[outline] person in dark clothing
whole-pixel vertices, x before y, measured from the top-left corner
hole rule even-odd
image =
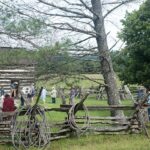
[[[4,98],[2,111],[5,112],[11,112],[15,110],[16,109],[14,103],[14,99],[12,97],[11,98],[9,94],[6,94]]]
[[[20,99],[21,103],[21,104],[19,105],[24,106],[25,100],[22,94],[21,95]]]
[[[17,96],[17,94],[18,82],[15,82],[11,83],[10,87],[11,85],[11,97],[12,97],[16,98]]]

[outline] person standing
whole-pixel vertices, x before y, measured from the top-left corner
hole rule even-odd
[[[12,82],[10,86],[11,86],[11,97],[12,97],[16,98],[17,96],[17,94],[18,82]]]
[[[20,106],[23,107],[25,102],[24,96],[22,95],[24,95],[22,91],[20,91]]]
[[[40,98],[44,103],[45,104],[47,92],[48,91],[44,88],[43,87]]]
[[[52,91],[50,93],[52,99],[52,103],[56,103],[56,100],[57,92],[55,88],[56,87],[52,87]]]
[[[30,105],[33,101],[33,98],[35,94],[35,91],[34,84],[30,84],[32,85],[30,86],[27,94],[28,101]]]

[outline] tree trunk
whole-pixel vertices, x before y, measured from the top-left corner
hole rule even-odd
[[[107,84],[106,90],[108,99],[108,104],[111,105],[119,105],[120,103],[120,99],[118,89],[117,90],[116,77],[112,66],[112,62],[111,60],[107,43],[107,36],[105,30],[104,24],[104,20],[102,12],[102,9],[101,0],[91,0],[92,8],[94,16],[93,15],[93,20],[95,28],[95,30],[97,34],[96,40],[98,48],[99,56],[101,64],[102,70],[102,76],[103,74],[105,84]],[[123,116],[123,112],[119,110],[117,110],[110,113],[112,114],[110,115],[115,116]]]

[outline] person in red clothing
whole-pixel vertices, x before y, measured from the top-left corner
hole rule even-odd
[[[3,106],[2,111],[5,112],[11,112],[15,110],[14,99],[12,97],[11,98],[9,94],[6,94],[3,101]]]

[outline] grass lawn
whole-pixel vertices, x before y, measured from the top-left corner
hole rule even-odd
[[[150,140],[143,134],[138,134],[136,135],[92,135],[77,137],[65,139],[63,139],[56,141],[51,142],[46,149],[47,150],[87,150],[150,150]],[[13,146],[9,145],[0,145],[0,150],[13,150]],[[30,150],[38,150],[35,148],[30,148]]]
[[[47,150],[49,149],[54,150],[91,150],[149,150],[150,148],[150,142],[145,135],[89,135],[91,136],[86,136],[78,138],[64,139],[65,140],[56,141],[51,143],[50,147],[47,148]]]

